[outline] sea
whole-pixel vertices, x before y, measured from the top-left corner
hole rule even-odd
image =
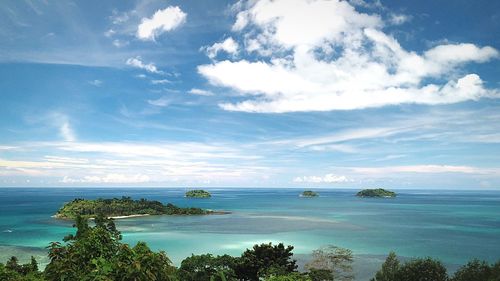
[[[75,198],[91,199],[129,196],[135,199],[146,198],[185,207],[189,206],[215,210],[230,211],[230,214],[197,216],[151,216],[117,220],[117,226],[123,235],[123,241],[131,245],[144,240],[153,250],[164,250],[177,267],[183,259],[193,254],[205,253],[238,255],[255,244],[271,242],[294,246],[294,256],[301,267],[307,262],[312,251],[326,245],[333,245],[353,250],[355,259],[354,272],[357,280],[369,280],[382,263],[389,252],[394,250],[403,261],[416,257],[431,257],[440,259],[451,272],[473,258],[494,262],[500,260],[500,191],[397,190],[397,198],[360,198],[355,196],[357,189],[311,189],[320,193],[318,198],[304,198],[299,196],[302,190],[291,188],[209,188],[213,198],[206,199],[184,198],[185,188],[0,188],[0,262],[5,262],[10,256],[15,255],[25,262],[33,255],[43,265],[47,263],[46,248],[51,241],[61,241],[64,236],[75,231],[70,222],[50,217],[65,203]]]

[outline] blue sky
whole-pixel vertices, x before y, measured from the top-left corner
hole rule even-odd
[[[13,0],[3,2],[0,11],[0,186],[123,186],[230,187],[324,187],[351,188],[368,187],[450,189],[499,189],[500,183],[500,1],[362,1],[291,0],[261,1],[83,1]]]

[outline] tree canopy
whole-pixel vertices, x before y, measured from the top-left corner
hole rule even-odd
[[[202,190],[189,190],[191,191],[187,191],[185,194],[186,197],[197,198],[210,198],[211,196],[211,195],[208,191]]]
[[[107,217],[112,217],[136,215],[200,215],[214,213],[211,211],[198,208],[183,208],[169,203],[165,205],[158,201],[154,201],[145,199],[134,200],[129,197],[124,197],[120,198],[104,199],[101,198],[93,200],[79,198],[65,204],[57,211],[56,218],[74,219],[78,216],[86,218],[95,218],[99,213]]]
[[[356,196],[361,197],[376,197],[381,198],[396,197],[396,193],[392,191],[387,190],[380,188],[376,188],[378,189],[366,189],[359,191],[356,195]]]

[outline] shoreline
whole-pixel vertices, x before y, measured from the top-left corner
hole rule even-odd
[[[109,219],[117,219],[115,220],[134,218],[140,217],[153,216],[153,215],[149,214],[133,214],[133,215],[113,216],[106,217]],[[200,214],[200,216],[207,215],[223,215],[232,214],[232,212],[230,211],[216,211],[208,210],[209,212],[205,214]],[[60,216],[56,214],[51,216],[51,218],[53,218],[63,220],[72,220],[74,219],[64,217],[60,217]],[[197,216],[195,215],[183,215],[185,214],[173,215],[162,214],[158,215],[154,215],[155,216]],[[89,218],[89,220],[93,220],[96,218]]]
[[[141,217],[150,216],[150,214],[133,214],[133,215],[115,216],[106,217],[109,219],[125,219],[130,218]],[[56,214],[57,215],[52,215],[51,218],[59,219],[64,220],[72,220],[74,219],[63,217],[61,217]],[[89,218],[89,220],[94,220],[94,218]]]

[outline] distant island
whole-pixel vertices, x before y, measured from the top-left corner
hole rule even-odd
[[[185,193],[185,196],[191,198],[210,198],[211,196],[212,195],[208,192],[204,190],[190,190]]]
[[[103,199],[102,198],[91,200],[79,198],[65,204],[59,209],[54,217],[64,219],[74,219],[78,216],[81,216],[85,218],[95,218],[99,213],[109,218],[124,218],[153,215],[195,215],[218,214],[222,214],[225,212],[217,212],[209,210],[205,210],[200,208],[186,207],[188,208],[179,207],[170,203],[165,205],[158,201],[152,201],[144,199],[134,200],[129,197],[121,197],[123,198]]]
[[[391,198],[396,197],[396,193],[391,191],[380,188],[376,189],[365,189],[357,193],[356,196],[361,197],[368,197],[387,198]]]
[[[318,193],[317,193],[313,191],[307,190],[305,191],[299,196],[304,197],[315,197],[319,196]]]

